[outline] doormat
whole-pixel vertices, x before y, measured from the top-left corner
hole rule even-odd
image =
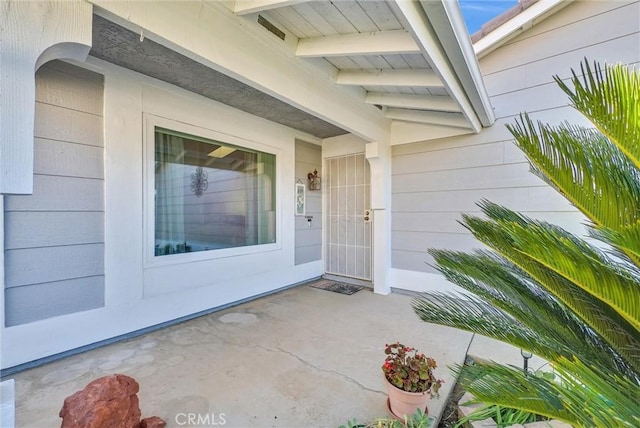
[[[330,291],[340,293],[340,294],[351,295],[359,291],[365,287],[326,280],[322,280],[314,283],[310,285],[311,287]]]

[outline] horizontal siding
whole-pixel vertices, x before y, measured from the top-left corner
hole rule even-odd
[[[54,247],[45,247],[11,250],[5,251],[5,261],[6,265],[5,276],[5,283],[7,288],[58,281],[77,278],[104,275],[103,244],[87,244],[85,245],[73,245]]]
[[[311,191],[308,187],[308,183],[307,174],[317,169],[318,175],[322,178],[322,155],[320,146],[301,141],[296,141],[295,148],[295,178],[306,185],[306,202],[305,206],[306,216],[312,216],[311,228],[305,217],[297,216],[295,220],[295,264],[298,265],[322,259],[322,190],[317,190]]]
[[[295,260],[295,264],[298,265],[315,261],[322,259],[322,245],[312,245],[310,246],[297,246],[296,249]]]
[[[430,192],[393,193],[392,200],[394,212],[448,212],[457,213],[462,212],[477,211],[477,202],[484,198],[496,203],[504,205],[514,210],[527,212],[546,211],[571,211],[575,209],[560,195],[545,184],[538,187],[530,187],[515,189],[497,189],[469,190],[465,189]]]
[[[40,103],[36,103],[35,110],[35,114],[38,119],[35,123],[34,137],[45,139],[63,141],[99,147],[103,147],[103,140],[102,135],[103,121],[103,117],[80,111],[72,110],[59,106]]]
[[[401,173],[394,175],[392,187],[393,193],[426,192],[467,189],[517,188],[542,185],[542,181],[534,175],[528,173],[529,167],[528,163],[518,162],[520,163],[483,166],[472,168],[464,168],[416,173]]]
[[[506,93],[518,91],[524,88],[530,88],[551,83],[553,82],[553,76],[548,70],[555,70],[555,75],[563,79],[567,79],[571,77],[570,67],[574,67],[586,57],[610,64],[617,63],[636,65],[638,60],[637,50],[640,43],[638,32],[623,37],[568,52],[562,55],[545,58],[539,61],[519,65],[485,75],[484,80],[488,92],[494,96]]]
[[[495,124],[476,135],[463,136],[393,147],[392,176],[392,264],[394,268],[428,272],[436,272],[430,265],[433,261],[426,252],[426,248],[443,248],[465,251],[480,246],[466,229],[458,223],[464,213],[480,215],[477,201],[487,199],[535,218],[558,224],[573,233],[585,235],[584,217],[568,202],[529,171],[525,157],[515,145],[505,125],[513,123],[519,114],[526,111],[535,120],[556,124],[566,121],[585,126],[592,125],[569,105],[569,101],[553,80],[554,74],[566,79],[583,58],[611,63],[639,64],[640,57],[640,2],[574,2],[480,60],[480,64],[497,119]]]
[[[44,175],[50,175],[85,178],[102,179],[104,178],[103,148],[80,144],[61,141],[47,140],[36,138],[34,143],[36,151],[39,155],[35,158],[34,173]]]
[[[104,276],[68,280],[7,289],[5,293],[5,304],[13,309],[6,314],[6,326],[12,326],[27,323],[54,316],[93,309],[104,306]]]
[[[424,164],[424,159],[414,153],[407,155],[398,155],[394,157],[394,171],[400,172],[405,174],[429,171],[439,171],[452,169],[456,168],[460,169],[480,166],[495,165],[503,163],[504,146],[505,144],[500,142],[476,146],[469,146],[464,148],[448,147],[447,149],[430,152],[429,157],[429,163]]]
[[[104,221],[104,212],[45,212],[34,211],[30,212],[5,212],[5,228],[15,231],[21,230],[29,232],[24,234],[10,233],[5,237],[5,249],[9,250],[30,248],[102,243],[104,239],[102,228]]]
[[[95,73],[88,72],[81,77],[64,72],[45,65],[38,72],[36,82],[36,102],[47,104],[54,105],[68,109],[88,113],[99,116],[103,116],[103,86],[101,82],[98,78],[94,78]],[[84,76],[93,76],[88,79]]]
[[[104,203],[104,180],[42,175],[34,175],[34,189],[32,195],[7,197],[5,207],[6,211],[102,211]]]
[[[44,65],[36,74],[36,96],[34,138],[34,189],[31,195],[9,196],[5,198],[5,324],[10,326],[104,306],[104,165],[102,76],[58,60]]]
[[[583,1],[570,4],[529,32],[525,32],[497,50],[483,58],[480,63],[483,74],[489,75],[498,71],[517,66],[536,62],[552,57],[565,56],[566,53],[586,49],[587,57],[591,60],[599,60],[590,55],[591,50],[598,45],[623,38],[630,35],[637,34],[640,30],[640,5],[636,2],[598,2]],[[557,73],[557,70],[547,70],[547,74]],[[617,51],[617,46],[612,52]]]

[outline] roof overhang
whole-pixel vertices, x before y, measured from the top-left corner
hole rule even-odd
[[[457,4],[446,0],[330,1],[256,0],[181,2],[117,2],[94,0],[99,31],[94,36],[93,55],[163,80],[256,115],[288,126],[319,138],[325,138],[349,132],[369,141],[397,144],[480,131],[483,126],[490,126],[495,120],[474,52]],[[103,40],[103,31],[121,28],[119,37]],[[149,43],[138,42],[135,36],[142,33]],[[219,83],[226,91],[211,90]]]
[[[483,25],[480,31],[472,36],[474,50],[477,58],[481,58],[558,11],[573,2],[573,0],[520,0],[517,5]]]

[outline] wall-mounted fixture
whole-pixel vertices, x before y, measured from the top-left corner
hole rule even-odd
[[[313,169],[315,170],[307,175],[309,183],[309,190],[321,190],[321,177],[318,176],[318,172],[317,169]]]
[[[305,208],[306,198],[305,185],[299,178],[296,183],[295,200],[295,216],[305,216]]]

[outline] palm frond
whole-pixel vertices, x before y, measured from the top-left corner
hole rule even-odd
[[[496,404],[523,410],[561,420],[577,426],[636,427],[640,419],[637,409],[639,385],[602,370],[591,368],[575,360],[561,359],[554,366],[560,382],[526,373],[517,367],[500,365],[492,362],[479,361],[470,366],[458,367],[459,379],[477,400],[490,404]]]
[[[633,369],[633,373],[640,373],[640,340],[636,329],[631,325],[611,307],[602,304],[601,301],[552,270],[513,248],[513,239],[505,229],[503,223],[467,216],[463,216],[466,225],[476,238],[497,252],[503,257],[516,265],[528,274],[560,301],[569,308],[618,352]]]
[[[615,230],[604,228],[598,228],[592,231],[592,235],[597,239],[605,241],[622,250],[627,254],[633,254],[635,258],[640,259],[640,220],[637,222]]]
[[[458,296],[449,295],[441,293],[429,293],[413,301],[412,305],[419,318],[426,322],[452,327],[486,336],[527,349],[543,357],[557,357],[556,342],[549,342],[548,336],[542,335],[515,319],[505,312],[473,296],[466,297],[462,299]]]
[[[585,241],[552,224],[528,218],[498,205],[485,201],[479,204],[485,213],[497,222],[510,237],[513,250],[518,251],[560,275],[612,307],[620,314],[638,331],[640,330],[640,278],[635,277],[625,270],[617,269],[615,264],[605,253],[590,245]],[[516,216],[519,221],[513,221]]]
[[[573,89],[557,77],[555,79],[559,86],[569,97],[577,109],[594,123],[599,130],[616,144],[621,151],[640,169],[640,74],[623,65],[603,66],[596,63],[591,67],[586,59],[581,64],[581,78],[574,70],[572,79]]]
[[[531,351],[551,360],[560,355],[577,355],[585,361],[599,365],[613,371],[630,372],[629,367],[615,350],[590,329],[585,328],[585,323],[558,301],[552,295],[516,266],[496,255],[485,251],[477,251],[470,254],[443,250],[429,250],[437,263],[438,270],[450,281],[506,313],[540,337],[538,340],[551,349]],[[440,324],[436,314],[443,310],[436,306],[432,311],[420,316],[423,320]],[[472,326],[461,324],[456,325],[446,324],[485,335],[490,335],[485,331],[472,330]],[[445,306],[445,302],[439,302],[449,310],[455,310],[454,306]],[[492,335],[496,339],[504,341],[505,338]],[[529,348],[527,344],[519,344],[520,347]],[[423,298],[431,299],[431,295],[423,295]],[[459,318],[464,320],[464,309]]]
[[[506,126],[514,136],[518,147],[526,154],[531,164],[532,172],[556,189],[598,226],[603,226],[616,230],[620,227],[636,222],[640,217],[640,212],[637,208],[640,204],[640,174],[637,167],[611,142],[594,129],[586,129],[565,124],[554,127],[540,123],[535,124],[527,115],[522,115],[516,124]]]

